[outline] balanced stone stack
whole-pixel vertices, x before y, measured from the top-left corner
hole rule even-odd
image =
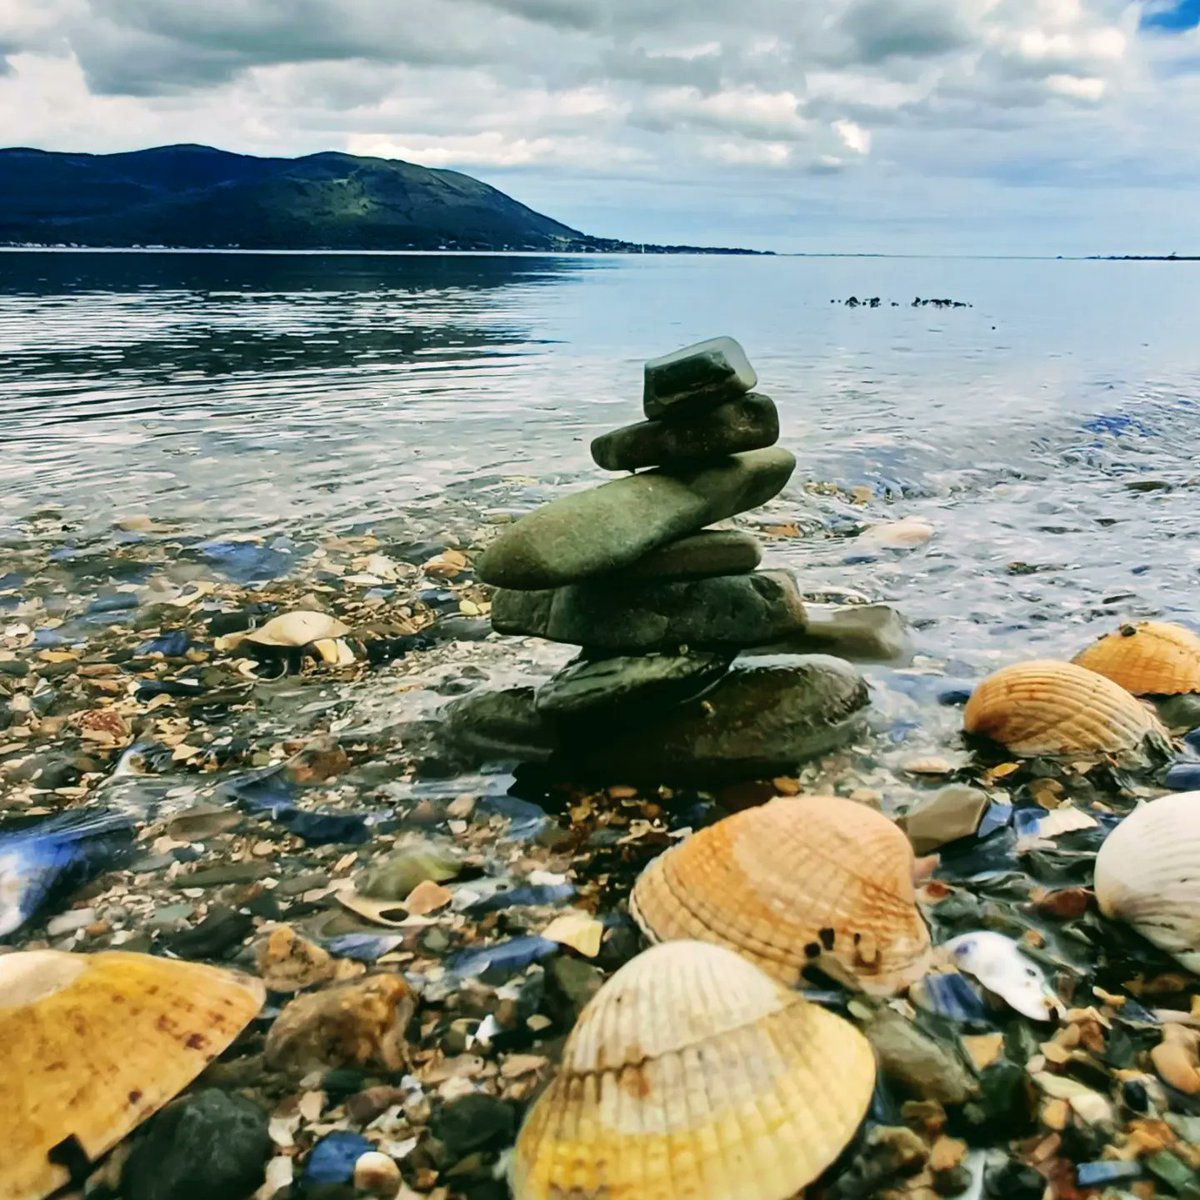
[[[777,446],[780,420],[772,399],[754,390],[758,379],[739,343],[718,337],[645,364],[644,421],[599,436],[591,445],[593,459],[605,470],[635,473],[549,503],[507,528],[477,564],[481,580],[496,586],[491,622],[503,634],[530,635],[581,646],[582,656],[527,698],[546,735],[584,767],[599,752],[610,769],[627,774],[707,774],[724,766],[736,774],[778,768],[845,739],[857,726],[849,720],[867,701],[859,674],[838,659],[811,656],[733,665],[739,651],[802,639],[811,626],[791,572],[758,569],[763,549],[756,538],[739,530],[706,528],[766,503],[784,488],[796,467],[794,455]],[[461,710],[460,728],[483,716],[494,699]],[[600,747],[593,736],[600,727],[607,733]]]

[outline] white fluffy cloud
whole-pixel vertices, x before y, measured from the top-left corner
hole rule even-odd
[[[1200,153],[1190,132],[1200,114],[1200,41],[1195,31],[1168,34],[1139,28],[1142,5],[1121,0],[738,0],[395,0],[203,0],[0,0],[0,135],[7,143],[98,152],[188,140],[262,154],[300,154],[328,148],[395,157],[474,172],[577,227],[633,239],[746,243],[785,249],[1109,251],[1200,246],[1200,220],[1185,197],[1200,175]]]

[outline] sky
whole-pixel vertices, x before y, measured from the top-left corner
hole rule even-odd
[[[99,153],[190,141],[252,154],[293,156],[333,149],[466,171],[578,229],[635,241],[747,246],[778,251],[986,254],[1200,253],[1200,0],[561,0],[0,0],[0,144]]]

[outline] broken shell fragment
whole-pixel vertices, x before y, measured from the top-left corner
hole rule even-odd
[[[1019,1013],[1033,1020],[1046,1021],[1056,1017],[1063,1010],[1059,1000],[1050,989],[1040,968],[1021,952],[1016,942],[1000,933],[979,931],[958,936],[943,945],[960,971],[976,979],[984,988],[998,996]]]
[[[1090,645],[1072,661],[1104,676],[1135,695],[1169,696],[1200,692],[1200,637],[1185,627],[1171,623],[1151,621],[1124,625]]]
[[[867,1112],[875,1082],[875,1060],[868,1041],[850,1024],[783,987],[731,951],[705,943],[682,940],[651,948],[620,969],[586,1006],[566,1044],[560,1073],[532,1108],[518,1138],[510,1171],[515,1200],[631,1198],[642,1200],[787,1200],[821,1173],[849,1142]]]
[[[86,955],[39,949],[0,957],[0,1111],[7,1135],[0,1163],[0,1194],[7,1200],[38,1200],[72,1182],[67,1162],[92,1163],[177,1094],[235,1039],[261,1008],[264,996],[260,981],[225,970],[141,954],[108,952]],[[70,1156],[54,1152],[68,1146]]]
[[[1169,954],[1189,970],[1200,973],[1200,792],[1184,792],[1161,797],[1132,811],[1105,840],[1096,856],[1094,885],[1099,907],[1106,916],[1126,922],[1145,938]]]
[[[653,861],[636,881],[630,904],[631,915],[653,941],[693,938],[728,946],[791,987],[803,982],[802,973],[810,964],[877,994],[894,994],[927,972],[931,939],[914,900],[914,854],[904,834],[887,817],[861,804],[837,797],[807,797],[800,799],[778,798],[710,825]]]
[[[1038,660],[1003,668],[983,680],[973,691],[964,711],[964,728],[967,733],[986,738],[1019,755],[1104,754],[1124,755],[1137,753],[1150,741],[1163,748],[1169,745],[1166,732],[1151,711],[1111,680],[1075,664],[1046,660]]]
[[[321,640],[342,638],[350,632],[348,627],[335,618],[323,613],[312,611],[297,611],[278,616],[265,623],[262,627],[247,634],[245,640],[261,646],[269,646],[298,648]]]

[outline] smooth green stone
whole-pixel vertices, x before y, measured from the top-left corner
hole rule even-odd
[[[612,579],[667,582],[750,573],[758,567],[762,557],[762,544],[751,535],[737,530],[706,530],[660,547],[614,575]]]
[[[779,419],[775,403],[765,395],[750,393],[723,403],[686,421],[647,421],[629,425],[597,437],[591,444],[592,459],[602,468],[609,471],[634,470],[655,466],[684,464],[772,446],[779,438]]]
[[[441,847],[431,844],[419,844],[397,849],[383,860],[360,874],[357,881],[357,889],[363,894],[377,899],[402,901],[422,882],[429,880],[439,883],[454,879],[462,869],[460,856],[452,847]]]
[[[729,457],[716,464],[697,470],[657,470],[627,477],[553,501],[508,527],[480,558],[477,571],[482,581],[499,587],[528,590],[557,587],[626,567],[657,547],[766,502],[781,491],[795,470],[795,458],[788,450],[774,447]]]
[[[724,400],[752,390],[757,382],[757,376],[740,344],[730,337],[719,337],[688,346],[664,356],[645,362],[643,406],[647,419],[681,418],[712,407]]]
[[[627,654],[688,649],[740,649],[780,640],[805,628],[805,611],[792,576],[787,572],[757,572],[751,574],[660,584],[593,583],[540,592],[498,591],[493,598],[492,622],[499,633],[534,636],[584,646],[594,653]]]

